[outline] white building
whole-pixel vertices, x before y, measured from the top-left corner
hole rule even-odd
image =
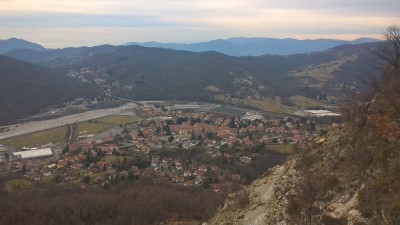
[[[338,113],[334,113],[330,111],[326,110],[303,110],[311,116],[319,117],[330,116],[339,116],[342,115]]]
[[[18,156],[22,159],[26,159],[42,157],[51,156],[53,155],[51,148],[46,148],[44,149],[31,150],[25,151],[14,152],[13,155],[18,157]]]

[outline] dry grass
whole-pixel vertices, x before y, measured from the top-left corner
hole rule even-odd
[[[316,100],[312,99],[302,96],[297,95],[295,96],[291,96],[290,98],[292,101],[296,103],[297,107],[303,109],[307,109],[307,107],[314,107],[321,106],[322,103]]]
[[[34,185],[30,182],[26,180],[22,179],[14,179],[16,180],[11,180],[7,182],[6,183],[4,189],[9,192],[12,192],[22,190],[28,190],[32,188],[33,186]]]
[[[214,92],[218,92],[221,90],[215,86],[207,86],[206,89],[208,91]]]
[[[66,134],[67,130],[66,126],[63,127],[55,128],[47,130],[37,132],[29,134],[22,135],[2,140],[0,142],[2,144],[8,145],[16,148],[29,147],[33,147],[36,145],[41,145],[45,144],[52,143],[56,145],[62,146],[66,143],[64,138]]]
[[[245,99],[243,103],[244,106],[247,106],[254,107],[267,112],[282,113],[291,112],[289,111],[294,111],[297,109],[294,107],[286,106],[281,104],[280,99],[280,97],[276,97],[272,99],[270,98],[261,100],[249,99]]]
[[[78,135],[85,134],[85,135],[90,134],[96,134],[100,133],[117,126],[129,123],[137,122],[139,118],[127,116],[106,116],[108,117],[104,117],[78,123]]]
[[[324,64],[315,65],[311,65],[307,68],[303,70],[294,71],[290,71],[289,77],[290,76],[302,76],[309,77],[318,81],[318,83],[316,84],[307,83],[306,79],[305,81],[304,79],[303,84],[308,85],[310,85],[314,87],[321,87],[325,86],[328,81],[332,79],[333,79],[333,74],[336,70],[340,70],[340,68],[345,62],[350,61],[354,61],[357,57],[356,55],[352,55],[354,56],[344,57],[339,60],[334,61]]]
[[[320,106],[322,103],[316,100],[311,99],[306,97],[297,95],[289,98],[297,105],[295,106],[288,106],[281,104],[281,98],[278,96],[274,98],[268,98],[260,100],[246,98],[246,99],[238,101],[234,101],[226,99],[224,95],[215,95],[214,98],[225,103],[256,108],[263,111],[268,112],[279,113],[283,113],[292,112],[301,109],[305,109],[308,107],[313,107]]]
[[[294,153],[295,149],[295,146],[291,144],[273,144],[269,145],[266,145],[267,148],[274,151],[285,154],[290,154]]]
[[[136,122],[139,120],[138,118],[129,116],[106,116],[108,117],[103,117],[96,120],[101,123],[119,124],[124,124]]]

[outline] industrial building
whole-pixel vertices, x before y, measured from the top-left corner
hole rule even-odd
[[[51,148],[45,148],[43,149],[31,150],[14,152],[13,154],[15,158],[28,159],[35,158],[52,156],[53,154]]]
[[[330,111],[326,110],[304,110],[305,112],[309,114],[309,116],[322,117],[328,116],[332,116],[337,117],[335,116],[340,116],[342,115],[338,113],[334,113]]]
[[[227,106],[219,106],[221,107],[217,107],[209,111],[208,112],[208,113],[220,115],[226,116],[239,118],[241,116],[245,114],[245,111],[235,108]]]

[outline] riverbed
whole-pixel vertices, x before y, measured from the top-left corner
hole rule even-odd
[[[53,119],[40,121],[32,121],[24,123],[17,124],[5,126],[0,126],[0,130],[8,130],[0,133],[0,140],[7,138],[21,135],[35,132],[49,129],[64,126],[66,125],[98,118],[112,115],[125,114],[138,106],[134,103],[129,103],[122,106],[114,108],[109,108],[92,110],[80,113],[68,115]]]

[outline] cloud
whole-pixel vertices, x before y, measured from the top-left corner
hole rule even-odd
[[[358,34],[376,37],[382,33],[386,25],[393,23],[400,23],[400,1],[396,0],[323,0],[195,0],[0,0],[0,38],[10,35],[19,37],[23,34],[27,37],[37,37],[36,30],[50,34],[55,30],[62,32],[68,29],[77,32],[74,39],[78,46],[80,42],[78,36],[82,37],[83,44],[89,32],[98,33],[97,29],[112,31],[116,34],[108,37],[110,43],[122,39],[115,37],[132,36],[133,32],[144,32],[139,35],[135,35],[130,41],[155,40],[161,41],[206,40],[213,38],[224,38],[232,36],[302,37],[328,36],[348,38]]]

